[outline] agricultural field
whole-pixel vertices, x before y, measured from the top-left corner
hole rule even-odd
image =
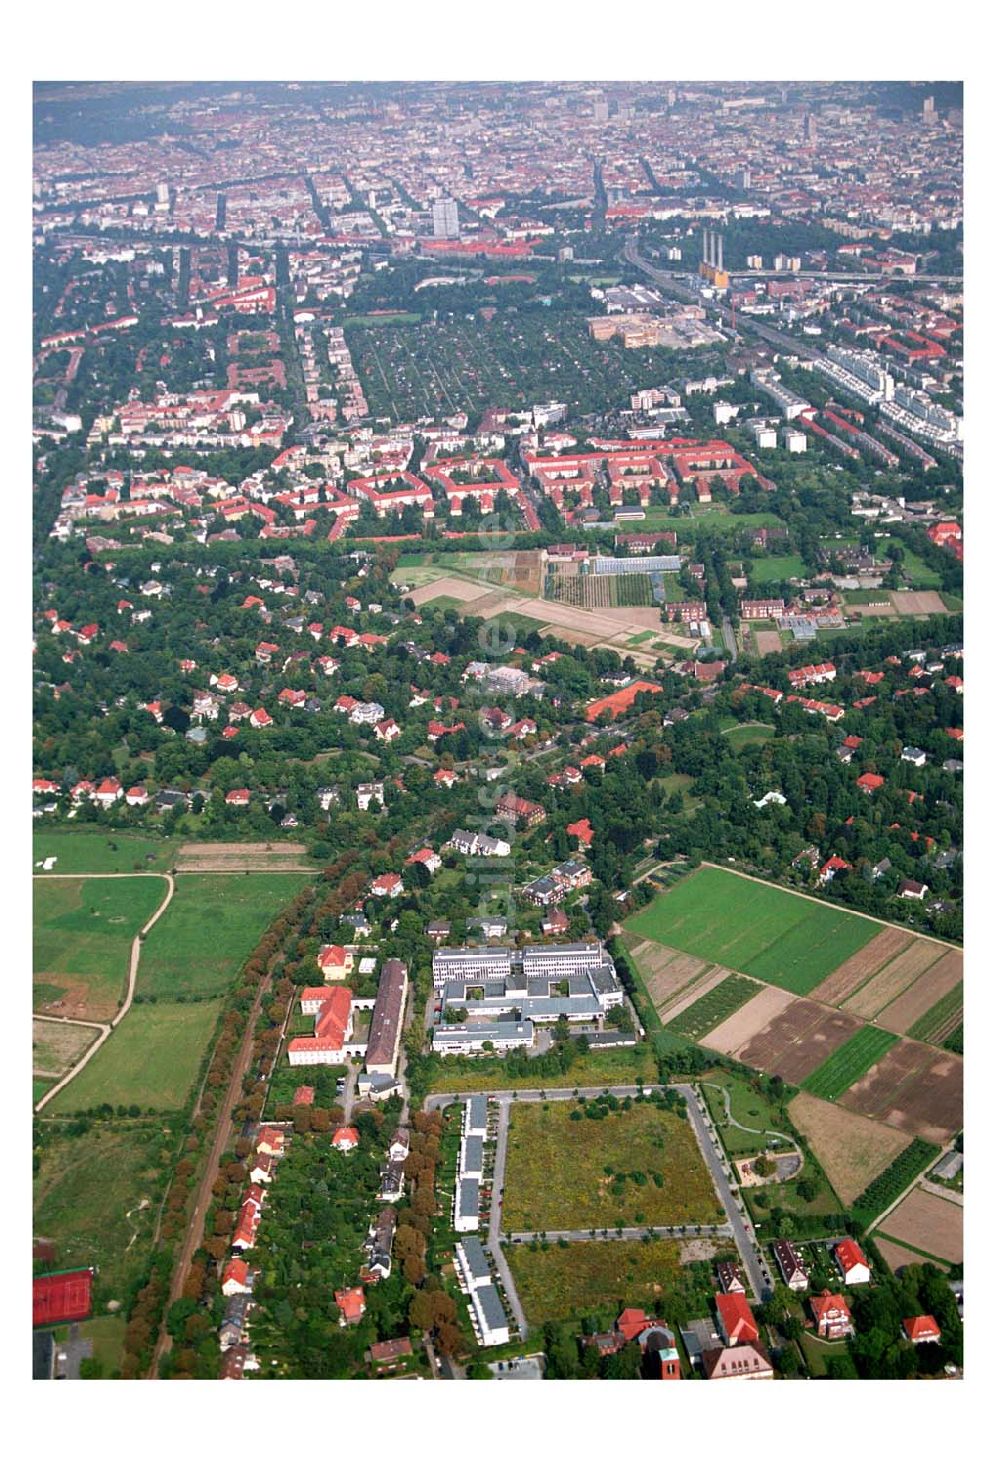
[[[860,1117],[835,1104],[801,1091],[791,1102],[788,1112],[794,1127],[802,1133],[844,1205],[850,1205],[891,1165],[908,1146],[907,1136],[895,1128]]]
[[[927,1012],[912,1024],[907,1032],[912,1038],[951,1048],[948,1042],[961,1027],[963,1004],[963,986],[958,985],[935,1003]]]
[[[961,977],[961,955],[948,956],[951,951],[929,940],[912,939],[909,947],[893,958],[865,984],[844,1002],[844,1006],[863,1018],[877,1018],[935,964],[942,961],[945,966],[944,972],[948,988]],[[958,974],[952,977],[951,971],[957,963]],[[923,1011],[918,1008],[917,1015]]]
[[[96,1265],[95,1310],[102,1308],[106,1299],[123,1297],[129,1277],[140,1267],[151,1240],[164,1182],[179,1145],[177,1135],[160,1123],[119,1123],[92,1125],[81,1134],[72,1135],[44,1127],[34,1183],[34,1235],[55,1241],[56,1266]]]
[[[33,829],[33,862],[37,863],[51,856],[57,857],[50,874],[101,872],[106,873],[132,873],[136,871],[167,872],[172,864],[178,845],[177,840],[160,837],[148,831],[137,833],[91,825],[65,827],[42,825]],[[36,874],[43,874],[38,866]]]
[[[49,1078],[42,1083],[46,1090],[81,1057],[93,1042],[99,1031],[57,1020],[41,1020],[36,1018],[32,1022],[32,1072]]]
[[[648,574],[634,573],[604,575],[560,573],[545,576],[545,598],[583,609],[634,608],[653,605],[652,585]]]
[[[671,1303],[674,1316],[698,1315],[705,1309],[711,1289],[711,1257],[724,1249],[724,1244],[701,1243],[698,1248],[704,1259],[683,1261],[686,1247],[672,1240],[619,1242],[609,1239],[536,1248],[526,1244],[507,1246],[504,1252],[528,1321],[535,1328],[549,1320],[561,1320],[591,1312],[612,1317],[625,1305],[649,1307],[661,1297]]]
[[[309,860],[307,847],[303,844],[286,842],[258,843],[223,842],[201,843],[188,842],[180,846],[176,856],[176,869],[183,872],[226,871],[277,871],[302,868],[312,872],[317,869]]]
[[[879,933],[879,925],[873,921],[715,867],[703,866],[630,918],[629,930],[802,995],[808,994],[840,964]]]
[[[885,965],[913,943],[912,935],[887,926],[869,942],[830,974],[813,993],[811,997],[826,1004],[841,1005]]]
[[[671,1110],[642,1101],[598,1119],[586,1116],[581,1103],[563,1102],[516,1104],[511,1108],[502,1224],[505,1231],[599,1229],[616,1225],[715,1224],[723,1214],[690,1125]]]
[[[909,1134],[942,1145],[949,1142],[963,1124],[963,1063],[961,1058],[925,1044],[905,1039],[898,1041],[858,1080],[842,1096],[842,1105],[853,1111],[887,1122]]]
[[[512,394],[525,403],[556,399],[566,402],[572,414],[588,414],[625,401],[639,387],[657,385],[670,377],[677,361],[661,349],[626,350],[615,342],[598,343],[590,338],[584,316],[554,309],[543,316],[499,313],[492,321],[425,321],[415,324],[358,321],[345,327],[346,338],[373,417],[389,416],[395,424],[423,417],[436,419],[462,411],[475,416],[490,406],[510,403]]]
[[[879,1233],[950,1264],[960,1264],[963,1260],[963,1209],[961,1205],[931,1193],[918,1185],[907,1196],[878,1226]]]
[[[898,1038],[872,1025],[865,1025],[840,1044],[821,1065],[803,1079],[802,1086],[814,1095],[833,1101],[889,1050]]]
[[[964,970],[964,954],[957,950],[948,950],[901,994],[881,1016],[884,1025],[898,1032],[939,1044],[962,1018],[963,1000],[962,982]]]
[[[216,997],[227,989],[272,919],[307,883],[302,875],[261,873],[248,875],[177,875],[173,900],[143,945],[136,989],[137,998],[149,1001],[189,1000]]]
[[[198,1078],[204,1054],[214,1031],[220,1008],[219,1001],[203,1000],[185,1003],[136,1004],[80,1073],[53,1100],[44,1112],[61,1116],[82,1109],[96,1108],[106,1104],[165,1112],[181,1110]]]
[[[675,950],[667,949],[649,940],[625,934],[623,938],[635,966],[646,987],[661,1023],[666,1023],[690,1004],[711,990],[727,976],[727,971]]]
[[[101,878],[38,878],[33,887],[33,1009],[61,1017],[108,1021],[114,1016],[126,989],[132,941],[166,896],[166,882],[158,876],[128,876]]]
[[[790,998],[785,1008],[772,1016],[760,1031],[731,1052],[746,1064],[795,1084],[801,1083],[826,1062],[828,1058],[839,1053],[859,1030],[859,1023],[851,1017],[807,999]]]
[[[903,1194],[911,1183],[930,1166],[939,1155],[939,1148],[920,1139],[913,1139],[865,1188],[855,1199],[853,1212],[867,1224],[874,1222]]]
[[[672,1018],[672,1029],[678,1034],[697,1040],[711,1031],[760,992],[762,986],[738,975],[730,975]]]

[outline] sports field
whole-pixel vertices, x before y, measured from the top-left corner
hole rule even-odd
[[[159,877],[135,876],[81,879],[47,877],[36,879],[33,889],[34,1009],[63,1017],[104,1021],[112,1019],[125,992],[132,941],[166,895],[166,882]]]
[[[837,1047],[827,1059],[802,1082],[804,1089],[819,1097],[834,1101],[896,1043],[897,1037],[872,1025],[866,1025]]]
[[[193,1000],[216,996],[227,989],[272,919],[309,881],[304,875],[267,873],[249,875],[177,875],[172,902],[143,945],[136,989],[137,997],[146,1000]]]
[[[596,1120],[585,1115],[582,1104],[563,1101],[514,1105],[511,1111],[504,1190],[503,1227],[505,1231],[590,1229],[627,1225],[713,1224],[722,1220],[722,1211],[690,1125],[672,1111],[639,1101]]]
[[[135,1005],[78,1076],[59,1093],[45,1111],[50,1114],[65,1115],[81,1108],[131,1106],[160,1111],[180,1110],[199,1074],[204,1053],[213,1032],[220,1008],[219,1001],[203,1000],[195,1002]]]
[[[807,994],[850,956],[879,933],[878,923],[715,867],[704,866],[664,893],[629,920],[630,931],[800,994]]]
[[[725,1249],[725,1242],[702,1246],[706,1259],[681,1263],[688,1248],[673,1240],[618,1242],[611,1239],[535,1248],[526,1244],[506,1246],[505,1254],[529,1323],[536,1327],[549,1320],[560,1320],[590,1312],[614,1316],[624,1304],[644,1307],[650,1311],[655,1300],[665,1298],[675,1304],[677,1315],[696,1314],[700,1291],[709,1292],[710,1256]]]

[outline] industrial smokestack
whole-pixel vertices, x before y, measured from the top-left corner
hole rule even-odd
[[[720,232],[717,237],[717,268],[721,273],[723,270],[723,239]]]
[[[709,251],[709,233],[707,229],[703,227],[703,245],[702,258],[703,262],[707,262],[710,260]]]

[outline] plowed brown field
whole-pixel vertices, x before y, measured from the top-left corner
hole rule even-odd
[[[901,1039],[843,1094],[839,1101],[845,1107],[898,1128],[903,1132],[940,1144],[948,1143],[961,1126],[963,1119],[963,1063],[961,1058],[918,1042]]]
[[[795,999],[735,1053],[741,1061],[795,1084],[799,1083],[826,1060],[831,1053],[860,1029],[860,1022],[841,1012],[807,999]]]
[[[963,1208],[959,1205],[931,1194],[918,1186],[879,1224],[878,1229],[885,1234],[950,1263],[960,1263],[963,1259]]]

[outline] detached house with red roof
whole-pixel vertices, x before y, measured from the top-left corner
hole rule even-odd
[[[359,1146],[360,1138],[358,1130],[354,1127],[347,1125],[342,1125],[336,1129],[331,1139],[331,1146],[343,1153],[349,1153]]]
[[[870,1283],[871,1271],[862,1251],[855,1240],[848,1238],[837,1243],[833,1249],[833,1253],[846,1285],[857,1285]]]
[[[374,878],[370,886],[370,895],[377,898],[394,898],[403,894],[404,890],[403,884],[399,875],[395,873],[386,873]]]
[[[921,1314],[915,1317],[904,1320],[902,1327],[903,1333],[906,1339],[913,1344],[930,1343],[939,1343],[941,1338],[941,1330],[935,1318],[928,1314]]]
[[[810,1298],[810,1309],[817,1328],[818,1335],[830,1339],[837,1339],[852,1335],[854,1330],[849,1308],[841,1295],[831,1293],[827,1290],[822,1295]]]
[[[366,1307],[366,1302],[361,1286],[352,1288],[337,1290],[334,1299],[340,1313],[339,1321],[341,1326],[355,1326],[362,1320]]]
[[[124,795],[124,791],[117,778],[112,776],[101,780],[95,788],[93,797],[95,802],[107,809],[122,799]]]
[[[330,944],[321,948],[317,956],[317,965],[328,983],[343,981],[352,970],[354,963],[354,954],[340,944]],[[314,1009],[305,1009],[305,996],[303,996],[303,1013],[318,1013],[319,1005]]]
[[[250,726],[256,729],[262,729],[267,728],[273,725],[273,720],[267,712],[265,708],[261,707],[251,712],[250,717]]]

